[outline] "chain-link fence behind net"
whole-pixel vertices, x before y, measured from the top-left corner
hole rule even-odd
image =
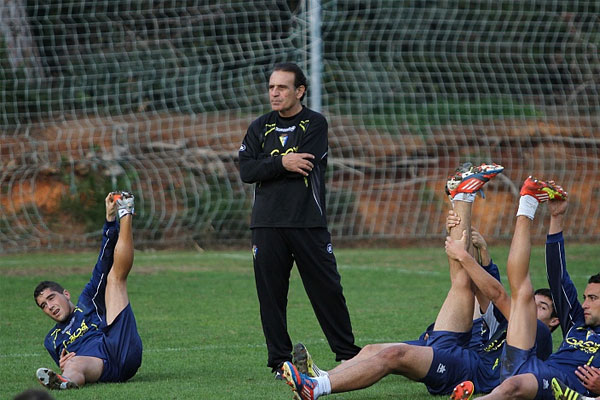
[[[250,121],[268,111],[267,76],[275,62],[296,61],[310,74],[310,23],[305,0],[119,1],[22,0],[0,4],[0,29],[4,40],[0,47],[0,252],[83,247],[95,243],[104,217],[104,196],[112,189],[130,189],[136,196],[136,240],[139,246],[248,245],[252,187],[239,181],[236,153]],[[530,174],[558,181],[571,193],[567,233],[572,239],[597,240],[600,236],[599,80],[600,4],[591,0],[557,0],[541,2],[469,1],[322,0],[322,110],[329,121],[328,219],[334,240],[338,242],[380,239],[413,242],[442,235],[448,202],[443,189],[447,177],[461,162],[498,162],[507,169],[486,186],[486,201],[476,200],[474,222],[489,238],[506,239],[511,236],[520,183]],[[534,234],[543,239],[547,209],[541,206]]]

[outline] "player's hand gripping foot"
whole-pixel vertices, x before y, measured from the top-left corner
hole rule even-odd
[[[556,378],[553,378],[551,382],[552,389],[554,396],[556,400],[581,400],[592,399],[582,395],[578,393],[574,390],[565,385],[563,382]]]
[[[474,384],[470,381],[464,381],[455,387],[452,394],[450,398],[452,400],[468,400],[472,397],[474,390]]]
[[[36,373],[36,376],[39,382],[48,389],[55,390],[77,389],[79,388],[77,384],[65,378],[51,370],[47,368],[39,368]]]
[[[112,193],[117,205],[117,211],[120,220],[124,216],[130,214],[135,214],[134,205],[134,195],[129,192],[125,191],[118,191]]]
[[[478,166],[474,166],[470,163],[466,163],[457,169],[454,175],[449,177],[445,188],[446,194],[450,196],[451,200],[457,193],[474,193],[480,191],[485,184],[491,179],[504,170],[503,166],[494,163],[490,164],[482,164]]]
[[[316,399],[314,392],[314,390],[317,385],[316,380],[300,373],[297,369],[291,362],[288,361],[283,364],[283,377],[288,385],[292,388],[295,400],[312,400]]]
[[[558,185],[553,181],[544,182],[533,177],[529,176],[525,181],[520,191],[520,196],[528,195],[532,196],[540,202],[545,202],[549,200],[566,200],[568,195],[566,191],[564,191],[562,187]]]
[[[294,365],[298,370],[302,374],[306,375],[310,377],[315,377],[328,375],[327,372],[320,369],[315,365],[311,356],[306,347],[302,343],[298,343],[293,347],[292,357],[292,361]]]

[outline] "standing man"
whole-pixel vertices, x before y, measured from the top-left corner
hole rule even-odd
[[[255,196],[251,220],[253,262],[262,323],[268,351],[268,366],[279,375],[283,362],[291,360],[292,343],[287,330],[287,316],[286,311],[290,272],[295,261],[313,309],[337,361],[350,359],[361,350],[354,343],[354,337],[326,221],[325,182],[328,149],[327,122],[324,116],[305,107],[301,102],[307,91],[307,80],[301,69],[294,63],[283,63],[275,66],[269,80],[269,97],[272,110],[251,123],[239,151],[240,173],[243,182],[255,184]]]
[[[123,382],[134,376],[142,362],[142,344],[127,293],[127,278],[133,264],[134,254],[132,227],[132,219],[134,212],[134,196],[127,192],[108,193],[105,200],[106,212],[106,220],[103,228],[102,243],[98,259],[90,280],[82,292],[76,306],[72,301],[70,293],[59,284],[52,281],[43,281],[34,289],[34,299],[41,310],[57,323],[46,336],[44,345],[62,371],[61,375],[48,368],[39,368],[36,375],[39,382],[47,388],[60,390],[81,388],[84,384],[99,382]],[[117,213],[120,221],[116,221]]]

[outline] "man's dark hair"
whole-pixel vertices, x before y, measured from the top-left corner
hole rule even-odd
[[[588,283],[600,283],[600,273],[593,275],[589,278]]]
[[[52,281],[43,281],[38,284],[34,290],[34,299],[37,305],[37,298],[44,290],[49,289],[56,292],[63,293],[64,289],[59,283]]]
[[[287,62],[283,63],[279,63],[274,66],[273,71],[281,71],[294,73],[295,77],[294,87],[297,88],[301,86],[305,87],[304,95],[300,99],[301,102],[303,100],[308,90],[308,86],[307,79],[300,67],[294,63]]]
[[[534,293],[534,295],[541,295],[546,297],[550,299],[551,301],[552,310],[551,317],[558,317],[555,306],[554,306],[552,294],[549,288],[538,288]]]

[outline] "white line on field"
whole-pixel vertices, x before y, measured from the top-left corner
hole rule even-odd
[[[248,250],[247,254],[243,253],[245,254],[227,253],[222,255],[223,258],[226,258],[240,260],[247,260],[250,262],[252,259],[252,254],[250,250]]]
[[[384,267],[369,265],[352,265],[338,264],[338,269],[349,270],[357,270],[385,272],[395,272],[405,274],[411,274],[433,276],[449,276],[447,266],[441,267],[439,271],[433,270],[418,270],[393,267]],[[591,275],[583,274],[570,274],[571,279],[580,279],[585,280],[589,279]],[[503,280],[507,281],[506,273],[505,272],[501,274]],[[543,271],[544,275],[545,277],[545,271]]]
[[[213,350],[219,350],[219,351],[237,348],[266,348],[265,344],[252,343],[254,344],[239,344],[235,345],[225,344],[219,345],[215,344],[184,347],[146,348],[142,351],[145,353],[158,353],[179,352]],[[0,359],[21,358],[25,358],[42,357],[48,353],[39,352],[41,353],[16,353],[0,354]],[[399,339],[381,338],[358,338],[356,342],[365,343],[385,343],[397,341]],[[313,340],[304,341],[302,342],[307,345],[326,344],[328,343],[323,339],[321,340]]]
[[[422,275],[433,276],[438,276],[444,274],[448,275],[448,271],[446,269],[444,272],[438,271],[416,270],[393,267],[383,267],[368,265],[354,265],[338,264],[338,269],[349,270],[362,270],[367,271],[390,272],[394,272],[401,273]]]

